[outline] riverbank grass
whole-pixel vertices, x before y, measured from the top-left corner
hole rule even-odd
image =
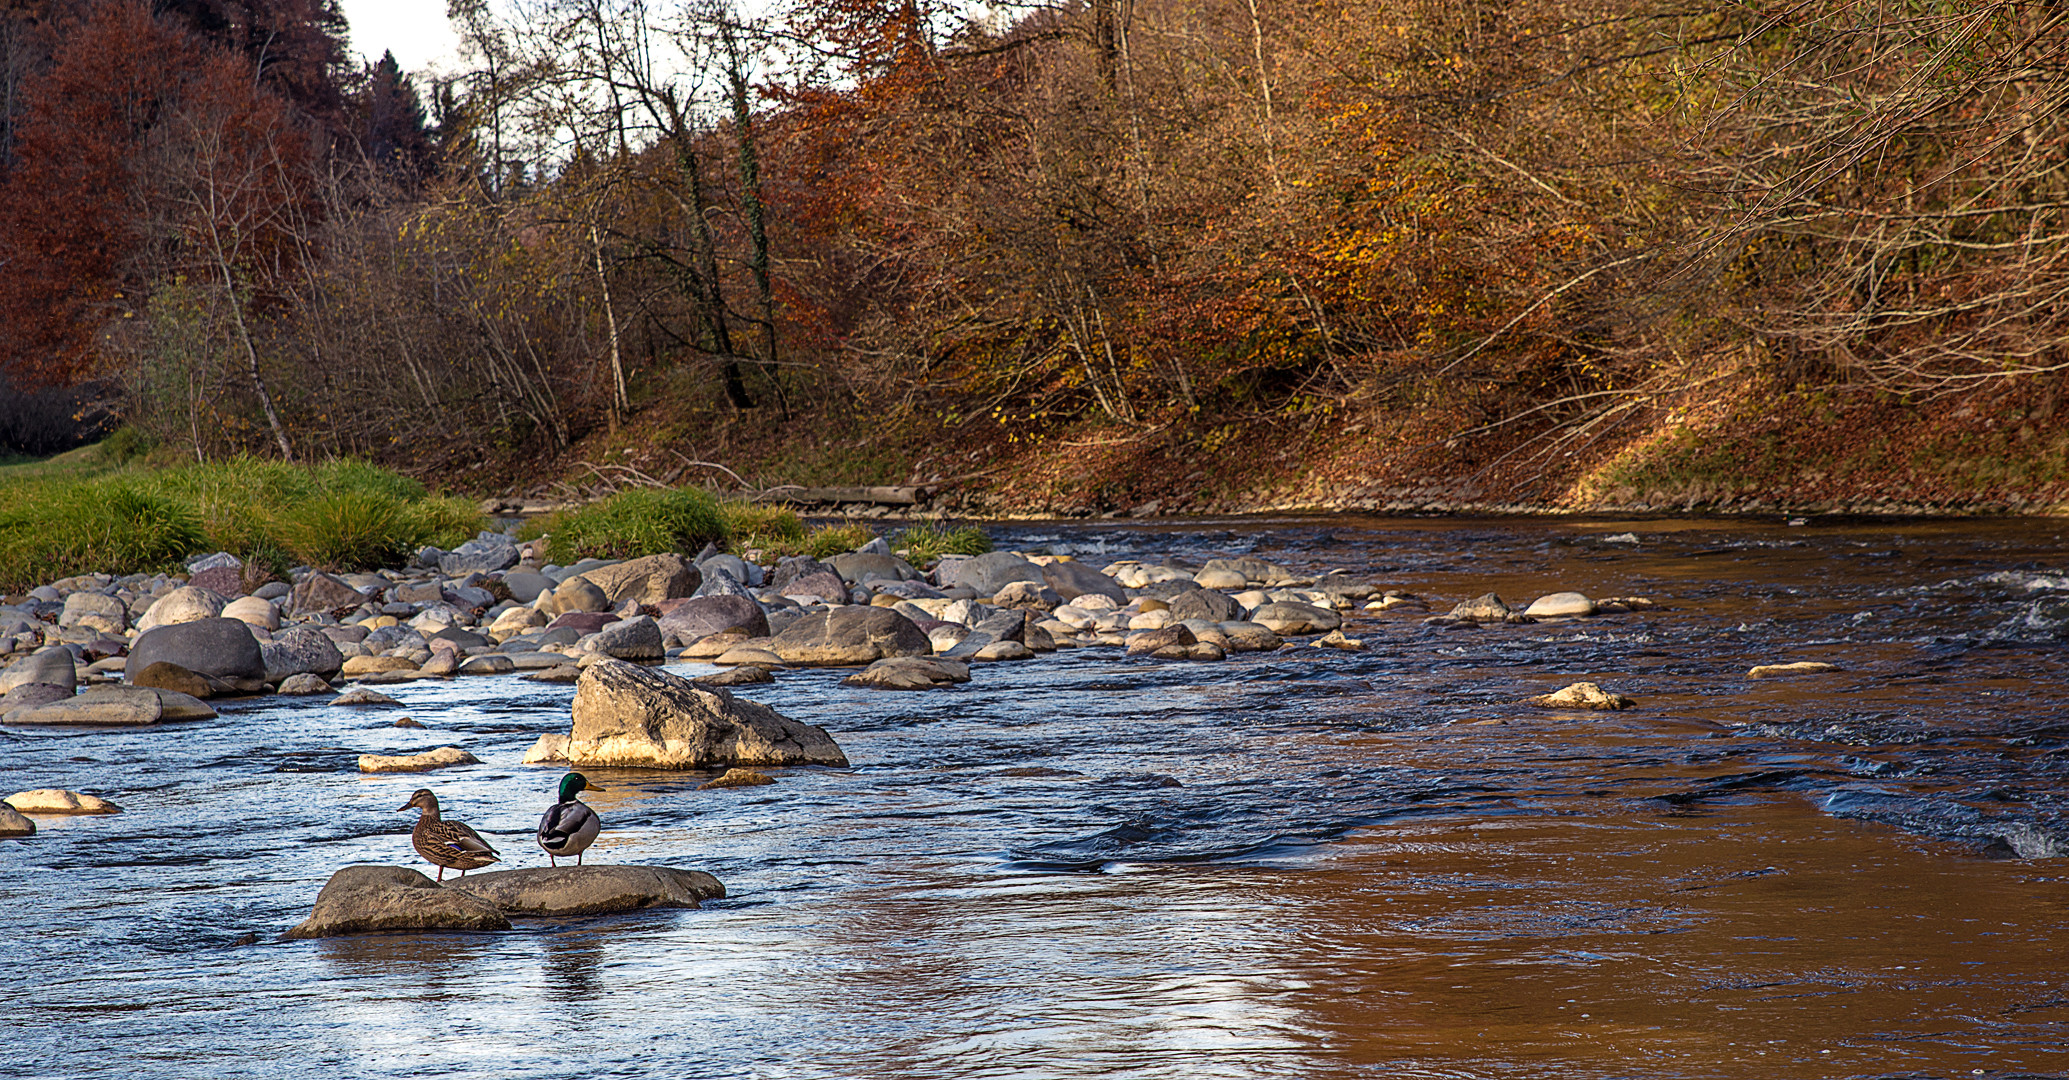
[[[715,497],[694,488],[668,489],[641,488],[624,491],[585,506],[564,509],[526,523],[517,534],[522,540],[545,538],[547,559],[565,565],[583,558],[623,559],[667,552],[696,553],[706,545],[727,538],[726,522]]]
[[[361,462],[345,461],[303,466],[248,458],[160,470],[111,463],[79,450],[70,462],[0,474],[0,590],[21,591],[59,578],[90,572],[118,574],[175,571],[188,556],[221,549],[282,575],[297,562],[342,571],[395,565],[421,545],[455,546],[487,524],[467,499],[431,496],[420,483]]]

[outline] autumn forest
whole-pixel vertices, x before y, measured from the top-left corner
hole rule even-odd
[[[0,375],[0,440],[36,453],[76,416],[163,460],[364,457],[457,490],[494,494],[576,482],[700,484],[740,491],[782,483],[931,483],[963,491],[968,510],[1192,512],[1277,506],[2048,508],[2069,497],[2069,7],[2049,0],[1654,3],[1650,0],[1079,0],[1052,4],[821,0],[764,8],[716,0],[451,0],[468,69],[435,77],[350,60],[334,0],[0,0]]]

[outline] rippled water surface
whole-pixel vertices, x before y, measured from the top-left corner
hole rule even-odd
[[[1309,570],[1342,567],[1448,604],[1491,590],[1516,603],[1556,589],[1654,598],[1660,610],[1579,622],[1460,630],[1424,627],[1415,613],[1360,617],[1345,628],[1366,653],[1300,648],[1209,664],[1135,662],[1098,648],[979,668],[968,686],[914,695],[842,688],[838,671],[794,671],[744,694],[833,732],[854,768],[781,771],[774,786],[699,792],[702,776],[596,769],[606,830],[590,858],[709,869],[731,892],[702,910],[530,923],[501,935],[403,935],[278,944],[336,867],[370,861],[415,865],[400,804],[426,777],[358,775],[355,755],[460,745],[488,764],[428,777],[452,815],[475,825],[517,866],[546,864],[529,837],[560,771],[517,764],[538,733],[567,729],[571,691],[500,677],[388,687],[430,731],[393,729],[394,715],[277,698],[229,705],[218,720],[135,731],[0,731],[7,786],[92,790],[128,808],[111,818],[41,818],[35,839],[0,843],[0,984],[9,988],[0,1076],[78,1076],[885,1077],[1013,1076],[1792,1077],[2068,1075],[2069,685],[2064,682],[2069,573],[2059,523],[1479,522],[1327,518],[1001,529],[1001,545],[1111,558],[1251,554]],[[1640,708],[1613,714],[1543,712],[1520,701],[1584,678],[1638,698]],[[1754,663],[1831,660],[1839,674],[1752,682]]]

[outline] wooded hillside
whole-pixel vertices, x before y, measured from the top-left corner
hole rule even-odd
[[[1103,512],[1155,500],[1164,511],[1301,503],[1780,504],[2051,504],[2069,497],[2069,432],[2057,408],[2069,362],[2069,10],[2053,2],[1670,4],[1633,0],[1342,2],[1123,0],[987,9],[899,0],[817,1],[752,21],[721,1],[528,0],[515,10],[455,0],[474,71],[421,87],[390,62],[349,70],[329,0],[7,0],[0,8],[0,362],[17,382],[112,380],[123,419],[174,455],[369,456],[463,488],[520,489],[575,475],[755,486],[779,482],[961,482],[978,505]]]

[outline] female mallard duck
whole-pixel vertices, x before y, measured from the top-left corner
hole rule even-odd
[[[399,811],[420,808],[420,817],[412,832],[413,848],[426,860],[440,867],[438,880],[442,881],[443,868],[456,868],[463,877],[466,870],[478,868],[499,861],[499,853],[482,839],[474,829],[460,822],[443,820],[437,799],[429,789],[418,789]]]
[[[548,854],[553,865],[557,866],[557,857],[574,856],[581,865],[581,855],[594,841],[600,830],[600,819],[592,809],[578,800],[579,793],[585,789],[599,791],[606,790],[592,785],[581,774],[570,772],[561,779],[559,790],[559,801],[544,814],[538,827],[537,842]]]

